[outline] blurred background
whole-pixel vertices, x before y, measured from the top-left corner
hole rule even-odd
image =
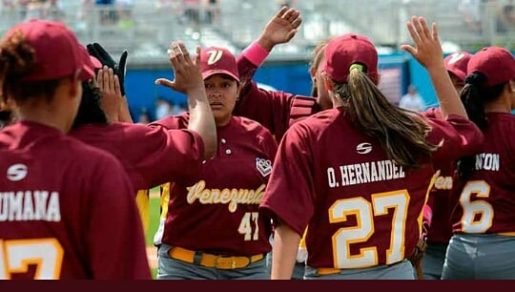
[[[257,73],[256,80],[267,87],[309,96],[311,84],[308,69],[311,52],[318,42],[331,36],[351,32],[365,34],[374,41],[380,54],[381,87],[392,102],[397,103],[407,92],[415,90],[423,100],[424,107],[435,106],[436,99],[427,75],[418,63],[405,53],[398,50],[399,45],[410,40],[404,23],[412,15],[420,15],[438,23],[445,54],[465,49],[473,52],[484,46],[499,45],[513,50],[515,46],[515,0],[290,0],[1,0],[0,13],[0,30],[2,34],[10,27],[19,22],[32,18],[42,18],[62,21],[75,31],[83,44],[98,42],[116,57],[124,50],[129,50],[128,70],[126,84],[127,93],[132,114],[137,121],[146,122],[168,115],[182,112],[185,108],[186,97],[154,85],[154,80],[160,77],[173,78],[166,54],[169,43],[174,40],[182,40],[192,52],[197,45],[204,47],[215,45],[225,47],[237,54],[259,36],[263,27],[282,5],[289,5],[300,10],[304,21],[299,32],[290,44],[276,47],[265,65]]]

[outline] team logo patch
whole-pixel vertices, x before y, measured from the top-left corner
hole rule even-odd
[[[7,179],[14,182],[20,181],[26,178],[28,172],[28,168],[26,165],[22,164],[15,164],[11,166],[10,166],[7,171]]]
[[[365,155],[371,153],[373,149],[371,144],[369,143],[360,143],[356,148],[357,153],[363,155]]]
[[[260,173],[263,177],[265,177],[269,175],[271,173],[272,169],[272,164],[271,160],[268,160],[260,158],[256,158],[256,168]]]

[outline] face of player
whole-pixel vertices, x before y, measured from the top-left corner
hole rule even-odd
[[[330,97],[324,81],[324,77],[322,73],[323,68],[322,68],[325,61],[326,60],[322,59],[319,64],[318,68],[315,72],[311,72],[312,78],[314,78],[315,86],[316,84],[317,94],[317,101],[323,110],[330,109],[334,106]]]
[[[65,79],[59,88],[57,89],[58,95],[64,97],[59,101],[65,103],[66,108],[71,109],[67,112],[66,121],[66,127],[68,132],[70,130],[77,115],[81,100],[83,91],[82,86],[82,82],[78,79]],[[63,92],[60,94],[58,93]]]
[[[239,87],[239,83],[228,75],[220,74],[216,74],[204,80],[206,91],[215,120],[216,124],[218,127],[227,125],[232,117],[232,113],[235,107],[236,102],[239,95],[240,88]]]
[[[454,87],[458,93],[459,94],[460,94],[464,86],[464,82],[452,74],[449,74],[449,75],[454,86]]]

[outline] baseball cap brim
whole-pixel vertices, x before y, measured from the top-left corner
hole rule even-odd
[[[86,81],[92,79],[95,75],[95,69],[101,68],[103,66],[102,65],[99,60],[95,58],[91,56],[90,56],[85,48],[81,46],[80,52],[81,56],[82,65],[81,72],[79,76],[80,80],[82,81]]]
[[[454,67],[455,68],[447,68],[447,71],[451,73],[457,77],[459,79],[463,81],[464,80],[465,80],[467,73]]]
[[[234,74],[227,70],[222,70],[219,69],[215,70],[209,70],[201,73],[204,80],[207,79],[212,76],[218,74],[228,75],[229,76],[238,82],[240,82],[240,79]]]

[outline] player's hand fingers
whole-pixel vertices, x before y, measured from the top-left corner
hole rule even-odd
[[[175,55],[175,59],[181,64],[185,62],[185,58],[184,53],[182,50],[180,44],[183,42],[174,42],[172,45],[172,50],[174,51]]]
[[[200,46],[197,46],[196,49],[196,53],[194,61],[194,65],[198,67],[200,66],[201,60],[200,61],[201,57],[201,50]]]
[[[275,18],[282,18],[287,11],[288,9],[289,8],[285,6],[283,7],[282,7],[274,17]]]
[[[176,71],[181,69],[181,64],[176,53],[174,52],[173,52],[171,57],[170,58],[170,62],[172,66],[173,71]]]
[[[290,17],[290,22],[292,22],[299,18],[301,14],[299,10],[294,10],[294,11]]]
[[[119,97],[122,96],[121,91],[121,89],[119,79],[117,75],[114,75],[114,83],[113,81],[114,88],[114,92],[118,98]]]
[[[292,26],[295,30],[296,29],[300,26],[302,22],[302,18],[300,17],[298,18],[294,21],[292,22]]]
[[[407,25],[408,31],[411,37],[414,42],[414,43],[418,45],[421,42],[420,37],[413,24],[413,21],[411,21],[407,23]]]
[[[183,53],[184,59],[186,63],[186,64],[191,65],[192,63],[192,61],[189,52],[184,44],[185,43],[179,43],[179,46],[181,50]]]
[[[406,51],[412,55],[415,56],[417,55],[417,52],[415,48],[409,45],[402,45],[401,48],[402,50]]]
[[[97,75],[97,81],[96,79],[97,85],[102,92],[103,88],[103,85],[104,87],[103,80],[103,68],[102,68],[98,70]]]
[[[156,80],[155,79],[155,84],[158,85],[164,86],[173,89],[175,89],[175,83],[172,81],[164,78],[160,78]]]
[[[429,40],[430,38],[431,40],[431,33],[428,26],[426,21],[423,17],[419,17],[418,19],[419,23],[420,26],[422,31],[425,38]]]
[[[291,16],[294,12],[294,9],[290,8],[289,7],[282,17],[284,19],[289,20]]]
[[[114,73],[112,68],[109,68],[107,71],[107,85],[109,93],[113,93],[114,91]]]
[[[433,22],[432,25],[432,39],[435,41],[440,42],[439,37],[438,27],[437,27],[436,23]]]

